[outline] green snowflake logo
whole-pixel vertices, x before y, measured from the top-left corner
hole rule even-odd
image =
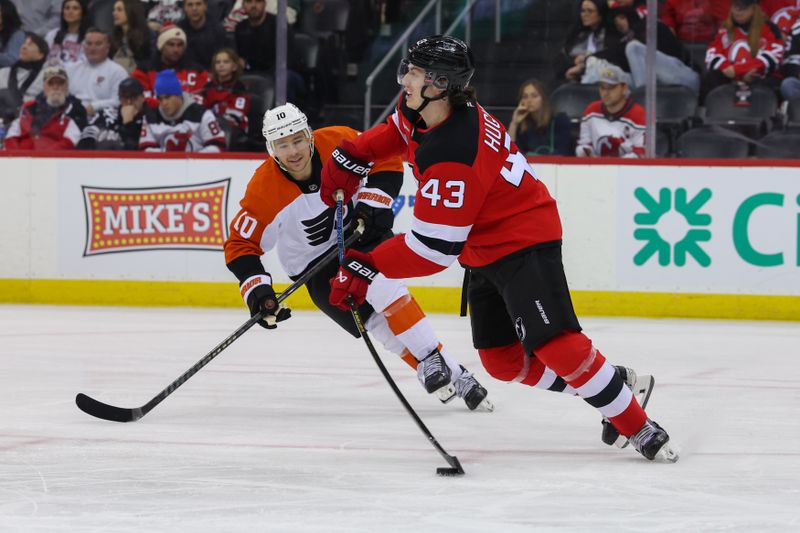
[[[698,243],[710,241],[712,233],[707,229],[697,229],[711,225],[711,215],[698,212],[712,196],[710,189],[706,188],[702,189],[689,201],[685,188],[679,188],[674,191],[674,202],[670,189],[661,188],[657,199],[641,186],[634,190],[634,195],[646,211],[635,213],[634,223],[641,226],[656,226],[665,214],[670,212],[674,204],[674,211],[681,215],[690,228],[686,231],[685,235],[672,246],[661,235],[655,227],[640,227],[634,230],[634,238],[639,241],[644,241],[644,245],[634,257],[634,263],[638,266],[645,264],[652,256],[657,255],[659,265],[668,266],[672,257],[676,266],[680,267],[684,266],[689,255],[703,267],[708,267],[711,263],[711,259]]]

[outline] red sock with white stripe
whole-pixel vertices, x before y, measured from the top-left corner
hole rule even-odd
[[[551,368],[576,390],[583,399],[598,410],[603,416],[607,417],[622,435],[629,437],[637,432],[642,426],[647,418],[644,411],[615,369],[592,344],[590,339],[580,332],[565,332],[535,349],[536,356],[546,365]]]

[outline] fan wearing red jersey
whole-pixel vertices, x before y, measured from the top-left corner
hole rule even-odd
[[[270,275],[266,271],[259,257],[274,248],[285,272],[295,281],[337,245],[334,210],[326,206],[320,196],[321,170],[325,162],[330,159],[337,143],[352,141],[359,133],[351,128],[335,126],[311,131],[304,113],[292,104],[285,104],[265,112],[263,127],[269,158],[257,168],[247,187],[240,210],[231,223],[230,235],[224,246],[227,266],[239,280],[241,294],[252,316],[264,309],[270,313],[261,325],[270,329],[291,316],[290,311],[279,306]],[[494,410],[486,391],[469,371],[450,355],[440,342],[424,313],[401,280],[390,280],[370,304],[363,304],[359,309],[367,330],[389,350],[403,358],[416,372],[427,392],[436,394],[443,403],[457,396],[463,399],[469,409]],[[403,165],[398,157],[363,167],[366,181],[355,188],[346,205],[345,234],[351,233],[350,224],[355,218],[363,220],[366,227],[352,253],[366,253],[391,236],[394,217],[392,206],[402,183]],[[356,338],[360,334],[351,314],[330,304],[330,281],[339,266],[332,261],[305,284],[313,303],[340,326]]]
[[[340,145],[323,170],[322,199],[332,206],[334,190],[344,190],[348,201],[360,178],[351,171],[359,161],[379,161],[404,153],[419,183],[410,232],[387,239],[369,253],[349,254],[332,282],[331,303],[346,308],[346,295],[370,303],[376,301],[384,285],[394,280],[437,273],[457,259],[472,272],[468,293],[474,344],[487,371],[499,379],[536,385],[534,374],[547,367],[611,422],[609,426],[646,458],[675,462],[678,458],[667,433],[647,416],[623,375],[625,368],[612,366],[582,331],[573,309],[561,259],[561,226],[555,202],[499,121],[475,102],[473,90],[468,85],[474,71],[474,59],[466,43],[449,36],[433,36],[416,41],[400,64],[397,78],[403,90],[395,112],[385,123],[371,128],[345,146]]]

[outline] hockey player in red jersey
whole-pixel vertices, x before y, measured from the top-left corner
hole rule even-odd
[[[499,121],[476,103],[469,82],[474,72],[473,55],[465,43],[452,37],[434,36],[416,41],[400,64],[397,79],[404,89],[394,113],[387,121],[338,146],[323,170],[322,199],[333,206],[333,192],[343,190],[347,201],[357,192],[361,177],[349,170],[404,153],[418,181],[411,231],[386,240],[369,253],[350,249],[332,284],[331,303],[346,309],[348,294],[358,302],[372,302],[383,290],[383,285],[400,278],[429,275],[441,271],[457,259],[472,272],[467,296],[470,304],[473,341],[488,372],[499,379],[535,385],[547,366],[608,420],[646,459],[678,460],[665,430],[649,419],[622,376],[582,332],[573,309],[561,259],[561,226],[555,202]],[[360,272],[372,270],[368,278]]]
[[[334,126],[312,131],[304,114],[291,103],[266,111],[263,123],[263,132],[270,157],[258,167],[249,183],[239,212],[230,225],[230,235],[224,247],[227,266],[239,280],[242,297],[253,315],[263,309],[272,311],[261,325],[270,329],[291,316],[288,309],[278,307],[271,277],[265,270],[259,257],[275,247],[282,267],[292,279],[296,279],[321,259],[337,242],[334,226],[334,210],[327,207],[320,198],[320,171],[339,141],[355,139],[359,133],[351,128]],[[384,285],[380,307],[365,304],[359,309],[367,330],[389,350],[400,356],[414,369],[427,392],[436,394],[443,403],[457,396],[463,399],[469,409],[494,410],[486,391],[468,371],[449,355],[438,339],[423,311],[400,279]],[[378,163],[369,170],[365,185],[359,187],[348,204],[344,222],[346,234],[353,219],[364,220],[366,228],[355,248],[366,253],[383,240],[392,237],[393,215],[392,204],[401,187],[403,167],[400,158],[394,157]],[[360,336],[351,314],[329,304],[330,279],[336,272],[338,263],[332,262],[305,284],[314,305],[356,338]],[[442,358],[446,372],[424,372],[430,365],[417,365],[419,361]]]

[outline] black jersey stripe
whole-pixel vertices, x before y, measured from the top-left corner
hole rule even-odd
[[[465,245],[465,241],[454,242],[426,236],[412,230],[411,233],[426,247],[447,256],[458,256],[462,251]]]

